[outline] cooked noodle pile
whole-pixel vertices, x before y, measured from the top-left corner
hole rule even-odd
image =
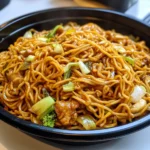
[[[37,31],[33,29],[30,30],[31,35],[26,35],[18,38],[15,43],[9,46],[8,51],[4,51],[0,53],[0,101],[4,108],[6,110],[20,118],[31,121],[34,123],[42,124],[42,122],[32,110],[31,111],[32,106],[44,98],[43,89],[48,92],[51,97],[55,99],[54,109],[56,116],[55,127],[70,129],[85,129],[108,128],[133,121],[135,119],[147,114],[150,109],[150,49],[146,46],[144,41],[137,41],[128,36],[117,33],[113,30],[105,30],[93,23],[88,23],[81,26],[74,23],[69,23],[54,31]],[[65,73],[64,68],[70,64],[75,64],[70,66],[69,68]],[[64,90],[64,85],[68,85],[69,90]],[[83,66],[83,68],[77,64],[80,62]]]

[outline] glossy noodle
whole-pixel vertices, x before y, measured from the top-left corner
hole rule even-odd
[[[116,32],[113,30],[105,30],[93,23],[88,23],[81,26],[71,22],[66,25],[59,25],[48,31],[37,31],[33,29],[26,32],[24,36],[18,38],[15,42],[9,46],[8,51],[4,51],[0,53],[0,102],[6,110],[20,118],[39,124],[51,127],[70,129],[85,130],[105,128],[109,128],[130,122],[149,113],[150,109],[150,49],[146,46],[145,42],[137,39],[132,36],[126,36]],[[43,106],[44,100],[50,103]],[[40,109],[36,104],[40,105]]]

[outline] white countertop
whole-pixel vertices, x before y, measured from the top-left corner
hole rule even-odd
[[[29,136],[25,135],[25,134],[1,121],[0,122],[0,143],[7,149],[3,149],[6,150],[63,150],[83,150],[83,146],[69,146],[52,143],[52,145],[48,145],[34,139]],[[150,148],[150,127],[149,127],[142,130],[117,140],[115,140],[101,144],[97,144],[88,146],[84,146],[84,149],[87,150],[149,150]],[[2,150],[1,148],[1,144],[0,146],[0,150]]]
[[[78,149],[79,150],[84,148],[81,146],[80,147],[70,146],[55,144],[48,145],[34,139],[30,137],[16,129],[1,121],[0,122],[0,150],[59,150],[63,149],[68,150],[74,150]],[[27,13],[34,12],[34,11],[46,9],[55,7],[72,6],[77,6],[77,4],[71,0],[11,0],[10,4],[2,10],[0,12],[0,24],[1,24],[11,19]],[[150,127],[147,127],[147,128],[127,136],[121,139],[112,141],[106,143],[93,145],[89,146],[83,146],[87,150],[149,150],[150,148]],[[150,0],[139,0],[139,3],[130,8],[126,13],[130,15],[132,15],[139,18],[139,19],[143,19],[148,12],[150,12]]]

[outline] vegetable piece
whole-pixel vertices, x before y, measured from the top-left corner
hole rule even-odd
[[[125,53],[126,51],[123,47],[118,45],[114,45],[115,50],[119,52],[120,53]]]
[[[51,96],[47,96],[49,97],[46,97],[42,99],[32,106],[31,111],[36,114],[39,119],[43,118],[45,115],[53,111],[54,109],[53,104],[54,106],[55,101],[54,100]]]
[[[114,78],[115,76],[115,71],[112,71],[111,74],[111,78]]]
[[[37,39],[44,42],[47,42],[48,39],[44,37],[38,37]]]
[[[133,113],[136,113],[143,109],[146,105],[146,100],[142,99],[141,99],[136,103],[135,103],[131,109],[132,114]]]
[[[32,32],[31,31],[27,31],[24,35],[23,37],[28,38],[32,38]]]
[[[82,115],[84,116],[80,116],[77,118],[77,122],[81,124],[86,130],[89,130],[96,129],[96,125],[93,118],[91,116],[87,115]]]
[[[61,44],[55,43],[57,44],[53,44],[54,50],[54,52],[60,54],[64,52],[63,48]]]
[[[77,62],[71,62],[67,64],[64,68],[64,72],[66,72],[70,70],[72,66],[73,67],[78,67],[79,65],[79,63]]]
[[[63,28],[63,26],[62,25],[58,25],[56,26],[50,31],[46,37],[49,38],[55,37],[54,36],[56,32],[59,28]]]
[[[29,69],[31,63],[30,62],[26,62],[26,60],[22,65],[20,69],[21,70],[23,71]]]
[[[130,67],[128,65],[124,64],[124,68],[129,71],[130,71]]]
[[[90,71],[91,70],[92,64],[92,62],[85,62],[85,64],[87,67],[87,69],[88,67]]]
[[[54,127],[56,119],[55,120],[56,115],[54,111],[52,111],[52,112],[46,115],[42,118],[43,125],[47,127]]]
[[[30,62],[34,61],[35,57],[34,55],[29,55],[26,59],[25,61]]]
[[[70,77],[71,75],[71,69],[69,70],[68,71],[64,73],[64,79],[66,79]]]
[[[66,35],[70,35],[74,33],[75,31],[75,29],[71,28],[72,29],[69,29],[66,31]]]
[[[81,70],[83,74],[87,74],[91,72],[90,71],[86,65],[81,61],[79,61],[79,67]]]
[[[70,82],[67,84],[63,85],[63,91],[65,92],[69,92],[74,91],[74,87],[75,89],[74,84],[75,83]]]
[[[131,94],[131,100],[133,103],[137,103],[141,98],[142,100],[142,97],[146,94],[146,90],[144,86],[140,86],[136,85],[134,88],[133,92]]]
[[[25,60],[20,69],[20,70],[24,71],[22,70],[26,70],[29,69],[30,66],[32,61],[34,61],[35,57],[34,55],[29,55]]]
[[[134,66],[135,62],[135,60],[134,59],[130,57],[124,57],[126,56],[122,57],[130,64],[133,66]]]
[[[48,92],[44,87],[42,90],[44,97],[46,97],[50,96]]]

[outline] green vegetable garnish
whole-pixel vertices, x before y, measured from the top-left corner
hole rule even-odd
[[[43,42],[47,42],[48,39],[44,37],[38,37],[37,39]]]
[[[75,89],[74,84],[75,83],[70,82],[67,84],[63,85],[63,91],[65,92],[69,92],[74,91],[74,87]]]
[[[46,115],[54,110],[54,107],[53,106],[55,102],[53,98],[50,96],[48,96],[42,99],[32,106],[31,111],[36,114],[39,119],[41,119]]]
[[[67,64],[64,68],[64,72],[68,72],[71,68],[72,67],[78,67],[79,65],[79,63],[77,62],[71,62]]]
[[[70,77],[71,75],[71,69],[68,70],[68,71],[64,73],[64,79],[66,79]]]
[[[51,37],[52,39],[59,28],[63,28],[63,26],[62,25],[58,25],[56,26],[48,33],[46,37],[47,37],[49,42],[50,39]]]
[[[134,66],[135,62],[135,60],[133,58],[124,56],[123,58],[130,64],[133,66]]]
[[[56,118],[55,120],[56,116],[56,115],[54,111],[52,111],[52,112],[44,116],[42,120],[43,125],[47,127],[54,127],[55,123]]]
[[[30,62],[34,61],[35,57],[34,55],[29,55],[26,59],[25,61]]]

